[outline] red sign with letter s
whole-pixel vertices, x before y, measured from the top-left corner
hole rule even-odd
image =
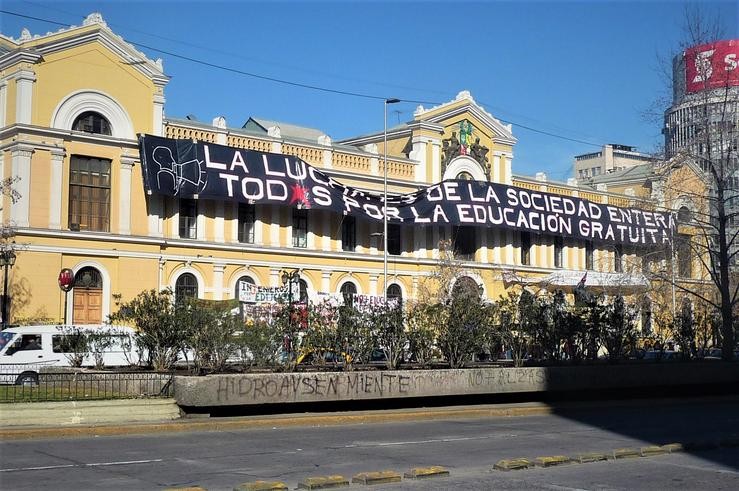
[[[693,93],[698,91],[739,85],[739,40],[727,40],[692,47],[686,50],[685,55],[686,77],[686,89],[688,93]]]

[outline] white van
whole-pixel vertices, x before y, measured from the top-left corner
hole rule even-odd
[[[64,352],[66,344],[64,337],[80,331],[93,331],[110,333],[113,343],[103,353],[104,366],[125,366],[138,362],[138,354],[135,348],[134,329],[124,326],[96,325],[62,326],[50,325],[11,327],[0,332],[0,384],[37,384],[39,371],[44,367],[61,366],[70,366],[69,357],[74,354]],[[94,366],[94,358],[92,352],[84,355],[83,366]]]

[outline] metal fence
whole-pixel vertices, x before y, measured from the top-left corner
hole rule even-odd
[[[40,372],[36,380],[20,385],[0,385],[0,403],[70,401],[137,398],[156,398],[173,396],[173,373],[112,372],[89,372],[60,371],[58,372]]]

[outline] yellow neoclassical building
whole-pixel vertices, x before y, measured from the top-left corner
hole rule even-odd
[[[11,323],[44,318],[55,322],[98,323],[144,289],[172,287],[180,294],[215,300],[234,298],[241,280],[261,286],[280,286],[283,271],[299,271],[303,297],[316,298],[321,293],[353,292],[363,295],[417,297],[420,283],[439,265],[439,243],[450,241],[457,257],[463,261],[463,274],[478,283],[486,297],[495,298],[514,282],[573,287],[587,269],[589,285],[643,285],[643,280],[623,271],[623,262],[637,251],[611,244],[502,228],[458,225],[388,226],[388,278],[384,278],[383,224],[325,210],[197,197],[175,197],[146,192],[137,135],[145,134],[295,156],[347,186],[366,191],[382,192],[387,135],[387,179],[390,194],[412,193],[448,178],[499,183],[531,191],[585,199],[593,203],[639,208],[644,199],[570,184],[548,182],[546,176],[524,177],[513,174],[515,138],[512,129],[479,106],[468,91],[437,107],[418,107],[410,122],[371,134],[336,142],[319,130],[255,118],[231,127],[222,117],[209,122],[164,117],[167,78],[160,60],[152,61],[113,32],[98,14],[92,14],[80,25],[40,36],[24,31],[18,39],[0,36],[0,171],[5,178],[17,177],[18,200],[3,197],[2,222],[16,227],[15,245],[17,260],[10,270]],[[75,274],[75,287],[66,298],[56,282],[61,269],[70,268]]]

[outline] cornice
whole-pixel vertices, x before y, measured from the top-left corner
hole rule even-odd
[[[26,63],[35,64],[42,60],[43,60],[42,54],[34,50],[26,49],[17,49],[8,53],[0,58],[0,70],[4,70],[20,63]]]
[[[8,139],[14,137],[24,134],[60,139],[64,141],[72,141],[103,145],[115,146],[126,148],[138,149],[138,142],[133,140],[71,130],[67,130],[17,123],[12,125],[4,127],[0,130],[0,140]],[[54,146],[42,143],[30,142],[25,142],[42,148],[47,147],[54,148]],[[1,149],[6,147],[13,142],[0,146]]]

